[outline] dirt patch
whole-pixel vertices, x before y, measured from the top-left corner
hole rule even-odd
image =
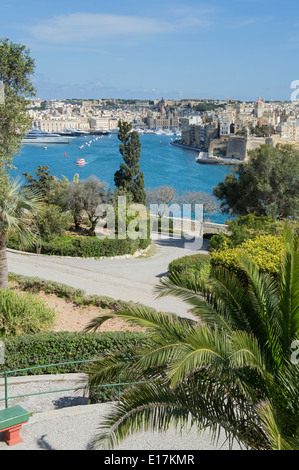
[[[106,315],[112,312],[111,310],[101,308],[94,306],[77,306],[65,299],[57,297],[55,294],[47,294],[43,292],[40,292],[35,295],[42,299],[46,305],[55,310],[56,314],[55,324],[51,330],[57,332],[61,331],[82,332],[87,326],[91,320],[101,315]],[[108,320],[97,330],[98,332],[109,331],[145,331],[143,328],[129,325],[128,323],[118,318],[115,318]],[[10,283],[10,287],[19,290],[17,285],[14,283]]]
[[[105,315],[112,312],[107,309],[101,309],[95,306],[84,306],[82,307],[76,306],[62,298],[59,298],[53,294],[46,294],[42,292],[37,295],[47,304],[47,305],[55,310],[57,314],[54,327],[53,327],[52,331],[83,331],[90,321],[101,315]],[[118,318],[107,320],[97,331],[141,331],[141,328],[128,325],[126,322]]]

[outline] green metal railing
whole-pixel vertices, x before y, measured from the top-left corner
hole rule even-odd
[[[92,360],[86,360],[82,361],[76,361],[59,363],[30,367],[22,369],[18,369],[10,371],[5,371],[0,373],[0,376],[4,376],[4,398],[0,398],[0,402],[5,401],[5,408],[8,408],[8,401],[12,399],[21,398],[29,396],[42,395],[46,394],[64,392],[69,391],[73,391],[78,389],[78,387],[58,390],[53,390],[20,395],[10,396],[8,394],[8,378],[9,374],[13,374],[21,372],[43,368],[47,368],[66,365],[82,363],[95,362]],[[118,389],[118,401],[120,400],[121,386],[135,385],[140,384],[145,382],[132,382],[122,383],[120,379],[120,373],[119,375],[117,383],[109,384],[105,384],[97,386],[94,388],[117,387]]]

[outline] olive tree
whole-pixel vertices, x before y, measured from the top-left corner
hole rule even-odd
[[[168,209],[169,204],[177,201],[178,195],[176,189],[171,186],[164,185],[156,188],[146,188],[146,201],[147,205],[153,206],[157,216],[162,219]]]
[[[190,205],[191,210],[193,214],[196,214],[196,205],[202,205],[202,211],[199,212],[203,215],[203,220],[206,221],[210,220],[212,216],[219,211],[220,207],[218,202],[215,197],[204,192],[200,191],[187,191],[181,195],[180,200],[181,204],[185,204]]]
[[[95,229],[100,217],[97,212],[98,206],[106,200],[108,184],[93,176],[87,180],[83,181],[74,181],[69,185],[66,199],[67,203],[67,207],[70,211],[74,219],[75,227],[77,229],[79,228],[84,215],[88,217],[91,227],[89,233],[91,236],[95,236]]]

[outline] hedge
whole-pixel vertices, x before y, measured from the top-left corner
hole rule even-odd
[[[90,360],[121,351],[126,356],[130,356],[130,351],[134,351],[138,345],[141,345],[147,338],[146,333],[132,332],[120,332],[87,333],[77,332],[57,332],[41,333],[33,335],[26,335],[15,337],[1,338],[5,346],[5,363],[0,366],[0,372],[65,362],[80,361]],[[54,374],[82,372],[88,367],[84,364],[72,364],[61,366],[53,366],[49,368],[41,368],[22,372],[18,372],[13,375],[31,375]]]
[[[41,241],[40,249],[40,253],[46,255],[67,256],[71,257],[94,258],[120,256],[128,254],[133,254],[139,249],[145,249],[151,244],[151,239],[138,239],[134,240],[130,239],[99,239],[96,237],[77,237],[64,235],[55,237],[52,241]],[[20,249],[20,247],[17,239],[13,237],[7,237],[7,248],[16,249]],[[36,245],[30,248],[26,248],[27,251],[32,252],[37,252]]]

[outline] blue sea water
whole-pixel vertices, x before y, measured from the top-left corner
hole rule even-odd
[[[91,143],[89,147],[84,143],[96,138],[92,136],[74,138],[69,144],[48,145],[46,150],[43,145],[24,145],[20,154],[15,157],[14,163],[17,168],[14,172],[15,176],[26,172],[33,174],[39,165],[47,165],[53,175],[61,178],[63,174],[71,181],[77,172],[82,180],[94,175],[108,183],[110,188],[114,188],[114,174],[119,168],[122,157],[119,152],[119,142],[117,135],[105,136]],[[142,151],[142,157],[140,161],[141,170],[144,172],[145,186],[153,188],[163,185],[172,185],[180,194],[186,191],[203,191],[211,195],[214,186],[224,179],[225,175],[230,172],[230,166],[198,164],[195,159],[198,152],[175,147],[171,143],[172,136],[144,134],[140,136]],[[223,223],[226,218],[223,214],[219,213],[212,218],[214,222]],[[84,158],[88,164],[81,167],[76,165],[77,158]],[[85,147],[80,149],[81,144]]]

